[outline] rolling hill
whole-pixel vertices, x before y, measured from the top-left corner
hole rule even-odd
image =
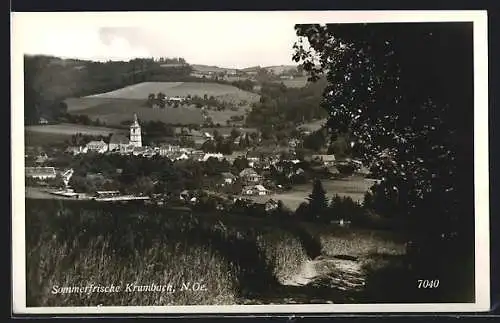
[[[251,103],[259,101],[260,96],[254,93],[244,91],[232,86],[223,84],[203,82],[144,82],[112,91],[79,98],[72,98],[65,101],[68,106],[68,113],[87,115],[91,119],[98,119],[109,125],[114,125],[130,119],[133,113],[137,113],[139,118],[146,121],[157,120],[169,124],[202,124],[204,120],[203,111],[192,106],[184,105],[177,108],[168,105],[165,109],[153,109],[146,106],[146,100],[149,94],[161,92],[168,96],[179,96],[184,97],[188,95],[206,96],[213,96],[219,100],[232,103],[238,106],[238,110],[212,111],[207,112],[212,119],[214,123],[224,124],[233,116],[244,116]]]
[[[161,121],[168,124],[202,124],[204,119],[201,110],[191,106],[175,108],[168,106],[164,109],[152,109],[144,105],[146,100],[133,99],[111,98],[98,98],[87,97],[71,99],[66,101],[68,105],[68,112],[72,114],[85,115],[94,120],[98,119],[108,125],[120,125],[122,122],[131,120],[135,112],[141,120],[148,121]]]
[[[85,98],[104,98],[131,99],[146,100],[149,94],[161,92],[168,96],[179,96],[184,97],[188,95],[194,96],[195,95],[203,97],[204,95],[213,96],[217,98],[228,102],[237,103],[241,101],[254,102],[259,101],[259,95],[241,90],[233,86],[223,84],[204,82],[145,82],[125,87],[114,91],[88,96]]]

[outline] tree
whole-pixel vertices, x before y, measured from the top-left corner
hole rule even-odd
[[[374,172],[385,179],[380,190],[398,190],[399,213],[415,220],[412,227],[422,229],[426,221],[421,213],[438,215],[441,223],[432,225],[441,233],[466,229],[471,220],[464,215],[472,211],[473,177],[470,173],[472,168],[473,144],[473,117],[472,54],[472,30],[470,25],[457,23],[452,25],[432,24],[408,24],[396,27],[390,24],[358,25],[354,26],[340,25],[296,25],[297,35],[307,38],[312,50],[308,51],[300,42],[296,46],[295,60],[302,61],[304,67],[316,78],[319,71],[313,63],[313,55],[319,56],[322,69],[328,67],[327,77],[329,84],[325,92],[325,108],[332,113],[328,126],[334,132],[351,130],[357,141],[356,150],[368,164],[374,163]],[[439,206],[429,202],[440,200]],[[382,161],[380,155],[386,155]]]
[[[161,92],[158,92],[156,96],[156,103],[161,109],[165,108],[166,102],[165,100],[166,98],[165,94]]]
[[[61,174],[59,173],[57,173],[55,178],[48,181],[48,184],[54,187],[59,188],[64,188],[65,186],[64,181]]]
[[[243,157],[238,157],[234,160],[233,165],[233,166],[238,173],[242,171],[244,169],[249,167],[249,164],[247,159]]]
[[[208,140],[204,142],[201,147],[201,150],[207,153],[215,153],[217,148],[214,140]]]
[[[251,134],[250,132],[250,137],[252,141],[257,141],[257,140],[259,136],[257,132],[252,132]],[[248,133],[246,133],[246,134],[248,138]]]
[[[133,193],[143,195],[149,195],[153,192],[154,188],[154,184],[150,177],[144,176],[139,176],[135,181],[130,190]]]
[[[230,137],[233,141],[241,135],[241,133],[238,129],[234,128],[231,130]]]
[[[392,214],[381,214],[402,220],[409,238],[427,246],[427,255],[435,255],[437,246],[448,245],[446,255],[454,254],[461,259],[473,255],[474,199],[473,159],[474,155],[473,100],[473,60],[472,23],[438,23],[373,24],[296,25],[297,40],[294,58],[310,75],[311,82],[325,75],[329,85],[325,88],[322,106],[329,114],[328,126],[334,139],[340,133],[350,132],[357,142],[352,151],[363,159],[364,164],[373,165],[370,172],[382,179],[381,184],[373,188],[375,200],[380,199],[391,205]],[[458,237],[448,244],[442,237]]]
[[[305,149],[310,149],[314,151],[318,151],[325,146],[326,142],[326,139],[323,133],[323,131],[319,130],[315,132],[314,132],[306,137],[304,139],[303,145]]]
[[[316,179],[313,183],[313,188],[311,193],[308,198],[309,204],[309,215],[311,220],[317,220],[321,218],[324,212],[328,205],[328,201],[326,197],[326,193],[324,189],[320,180]]]
[[[155,95],[154,93],[150,93],[148,96],[148,98],[146,104],[148,107],[153,108],[156,103]]]

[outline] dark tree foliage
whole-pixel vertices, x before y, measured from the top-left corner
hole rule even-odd
[[[246,119],[246,124],[249,126],[263,127],[261,126],[274,126],[290,124],[295,127],[297,123],[325,117],[326,113],[320,106],[321,94],[325,85],[324,80],[314,83],[310,83],[302,88],[288,88],[281,83],[267,82],[263,83],[260,91],[261,97],[259,103],[255,104]]]
[[[450,297],[463,299],[472,295],[473,277],[469,267],[462,265],[473,263],[474,203],[474,137],[473,120],[474,116],[472,23],[415,23],[393,24],[372,24],[295,25],[298,41],[295,45],[294,60],[301,63],[304,69],[309,72],[311,81],[326,75],[328,84],[324,92],[322,105],[330,115],[328,125],[334,139],[337,133],[348,132],[358,141],[353,150],[382,182],[372,189],[374,195],[370,204],[387,206],[380,215],[402,221],[410,240],[417,245],[415,256],[409,254],[418,274],[425,273],[445,277],[448,285],[441,290]]]
[[[313,183],[313,188],[311,193],[308,198],[309,203],[308,208],[309,218],[312,220],[317,220],[321,218],[328,205],[328,201],[326,197],[326,192],[324,189],[320,180],[316,179]]]
[[[393,24],[379,24],[297,25],[296,30],[299,40],[295,45],[294,59],[310,72],[312,79],[317,79],[321,73],[326,74],[328,84],[324,92],[323,107],[331,114],[328,125],[334,135],[349,131],[357,140],[356,151],[383,181],[375,191],[393,202],[395,216],[407,217],[410,221],[408,228],[418,234],[438,235],[454,232],[469,233],[473,223],[473,98],[472,25],[467,23],[446,24],[442,23],[416,23],[398,26]]]
[[[41,55],[24,55],[24,74],[25,124],[36,124],[41,116],[51,120],[57,120],[61,113],[67,112],[60,103],[69,98],[84,96],[111,91],[141,82],[152,81],[179,81],[188,80],[192,69],[188,64],[174,68],[166,68],[161,66],[159,62],[149,59],[138,58],[128,62],[120,61],[97,62],[71,59],[64,59],[56,57]]]
[[[327,139],[322,129],[319,130],[314,132],[304,138],[303,144],[304,148],[309,149],[313,151],[319,151],[323,148],[324,148],[327,143]]]

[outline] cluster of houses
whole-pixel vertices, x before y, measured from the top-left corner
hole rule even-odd
[[[190,75],[190,76],[200,78],[210,79],[214,79],[216,78],[222,80],[224,80],[236,77],[244,77],[245,73],[240,72],[236,70],[224,70],[222,71],[214,69],[215,70],[206,69],[208,70],[194,70]]]
[[[156,155],[175,161],[191,159],[196,161],[205,162],[212,158],[233,162],[235,157],[224,155],[220,153],[208,153],[192,148],[182,147],[178,145],[166,144],[156,147],[142,146],[141,128],[134,114],[134,121],[131,125],[129,138],[121,134],[113,134],[108,144],[102,140],[89,142],[86,146],[70,147],[66,151],[73,154],[81,154],[91,152],[102,153],[112,153],[151,157]],[[271,190],[266,188],[267,185],[263,175],[258,172],[267,170],[274,169],[285,174],[288,178],[305,172],[297,165],[302,161],[295,157],[284,158],[277,152],[267,152],[252,150],[243,154],[249,166],[237,174],[226,172],[221,174],[221,182],[218,186],[228,186],[237,182],[242,183],[241,196],[261,196],[271,194]],[[25,171],[26,177],[41,180],[55,179],[57,175],[61,175],[67,187],[73,170],[58,171],[53,167],[26,167]],[[318,154],[310,156],[310,160],[315,162],[323,167],[334,168],[338,162],[333,154]],[[299,144],[298,140],[290,139],[289,148],[294,148]],[[48,161],[47,155],[41,154],[37,160]],[[205,139],[213,139],[212,134],[204,133]]]
[[[71,177],[75,171],[73,169],[61,170],[56,170],[55,167],[36,166],[34,167],[25,167],[25,177],[44,181],[56,179],[59,174],[65,185],[67,186]]]

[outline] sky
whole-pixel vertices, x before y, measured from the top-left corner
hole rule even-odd
[[[11,28],[13,53],[53,55],[64,58],[76,58],[105,61],[110,60],[127,60],[139,57],[183,57],[188,63],[212,65],[234,68],[295,64],[292,60],[293,51],[292,47],[297,38],[294,28],[295,24],[307,23],[400,22],[435,21],[469,21],[481,13],[471,11],[299,11],[234,11],[172,12],[11,12]]]
[[[188,63],[212,65],[235,68],[243,68],[252,66],[295,65],[292,59],[293,51],[292,47],[297,38],[294,28],[295,23],[300,20],[300,15],[274,13],[270,12],[255,13],[221,12],[172,12],[154,16],[138,15],[115,19],[85,19],[81,13],[73,19],[63,13],[50,13],[45,16],[40,14],[35,18],[20,20],[17,25],[23,40],[23,53],[28,54],[44,54],[67,58],[74,58],[104,61],[109,60],[127,60],[138,57],[183,57]]]

